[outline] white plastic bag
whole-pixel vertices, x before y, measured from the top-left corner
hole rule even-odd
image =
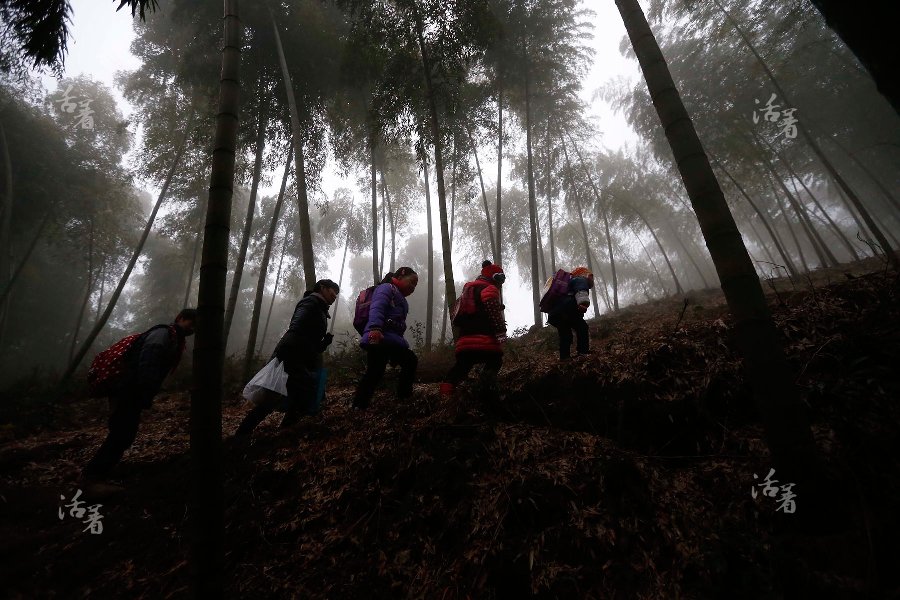
[[[242,394],[244,398],[254,404],[260,404],[267,396],[266,389],[283,396],[287,396],[287,391],[286,384],[288,377],[284,370],[283,363],[276,358],[272,358],[248,383],[245,387]]]

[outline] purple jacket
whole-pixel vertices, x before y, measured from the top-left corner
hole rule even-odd
[[[406,326],[406,319],[409,309],[408,303],[406,299],[395,285],[388,283],[378,285],[373,295],[370,307],[369,318],[360,343],[361,347],[365,348],[369,346],[369,332],[374,329],[381,329],[383,336],[382,344],[409,348],[409,344],[404,337]]]

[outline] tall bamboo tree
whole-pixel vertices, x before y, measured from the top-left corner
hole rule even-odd
[[[783,468],[790,480],[813,484],[821,482],[821,461],[789,367],[755,270],[691,121],[669,72],[667,64],[637,0],[616,0],[616,2],[683,180],[720,279],[725,297],[734,320],[735,340],[743,357],[748,379],[765,428],[766,438],[777,467]],[[816,491],[824,492],[820,486]]]

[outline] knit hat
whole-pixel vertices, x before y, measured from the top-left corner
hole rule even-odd
[[[504,273],[503,269],[498,265],[493,264],[490,260],[485,260],[482,265],[481,275],[490,279],[496,274],[500,273]]]
[[[584,267],[577,267],[571,272],[572,277],[590,277],[592,274],[588,268]]]

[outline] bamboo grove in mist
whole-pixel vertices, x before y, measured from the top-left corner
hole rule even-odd
[[[809,271],[877,255],[896,268],[900,214],[900,120],[867,71],[812,3],[777,0],[691,2],[686,0],[615,1],[622,22],[620,51],[642,69],[639,77],[611,79],[587,93],[613,107],[637,135],[634,142],[611,148],[584,98],[583,84],[592,65],[605,59],[589,50],[596,14],[575,0],[226,1],[218,2],[132,0],[138,68],[117,74],[116,89],[135,109],[126,120],[109,87],[86,76],[63,76],[59,40],[29,39],[27,27],[6,30],[0,41],[0,192],[3,200],[0,227],[0,379],[7,385],[72,379],[96,351],[151,322],[167,321],[184,305],[200,310],[193,360],[192,450],[214,495],[223,371],[227,365],[248,374],[271,350],[296,301],[318,278],[331,277],[343,287],[332,325],[339,339],[350,340],[354,295],[401,264],[417,269],[425,287],[410,300],[417,347],[424,350],[453,341],[446,310],[485,257],[505,266],[533,313],[516,316],[522,329],[543,324],[537,304],[543,284],[557,269],[585,265],[595,273],[594,316],[657,298],[722,285],[773,453],[800,472],[816,460],[764,300],[760,278],[788,276],[799,283]],[[91,98],[93,129],[73,127],[74,115],[60,108],[67,89],[74,103]],[[795,108],[795,134],[761,114],[772,95],[782,111]],[[27,3],[2,1],[0,20],[27,24]],[[34,64],[60,75],[56,89],[44,90],[29,72]],[[335,192],[325,193],[328,177],[341,179]]]

